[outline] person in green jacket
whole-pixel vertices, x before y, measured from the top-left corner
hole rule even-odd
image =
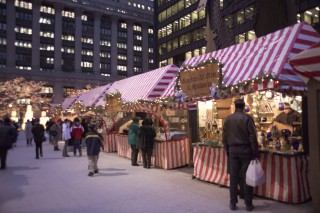
[[[128,132],[128,143],[131,147],[131,165],[134,166],[139,166],[139,164],[137,162],[138,155],[139,151],[138,146],[138,139],[139,123],[139,119],[140,118],[136,117],[134,119],[133,117],[133,122],[130,124]]]

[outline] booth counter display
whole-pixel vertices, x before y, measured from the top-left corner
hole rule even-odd
[[[190,149],[189,142],[188,138],[182,138],[184,139],[165,141],[155,141],[153,152],[151,160],[151,165],[154,166],[165,169],[172,169],[188,165],[190,161]],[[115,135],[118,146],[117,152],[119,156],[131,159],[131,149],[128,143],[128,136],[126,135],[119,134]],[[138,157],[138,162],[142,163],[142,159],[141,152],[139,152]]]
[[[117,150],[116,135],[119,133],[117,132],[113,132],[109,133],[104,133],[102,134],[104,138],[103,145],[104,143],[104,152],[116,152]]]
[[[260,162],[265,172],[265,176],[266,180],[264,184],[258,187],[255,187],[255,194],[264,197],[290,203],[302,203],[311,199],[308,176],[309,157],[301,151],[293,154],[275,152],[271,154],[265,151],[260,151]],[[214,183],[225,186],[229,186],[229,176],[227,170],[227,156],[225,151],[222,147],[205,145],[201,143],[202,144],[193,144],[193,152],[194,170],[193,177],[205,181]]]

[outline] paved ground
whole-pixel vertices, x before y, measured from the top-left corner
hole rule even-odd
[[[6,170],[0,170],[0,213],[142,213],[146,212],[155,213],[218,213],[233,212],[228,209],[228,188],[222,188],[216,185],[191,179],[192,168],[186,168],[167,170],[153,168],[149,170],[141,167],[132,167],[129,160],[118,156],[114,153],[101,153],[99,161],[100,174],[93,177],[87,177],[87,161],[86,156],[63,158],[61,151],[54,151],[51,145],[44,143],[44,157],[39,160],[35,160],[34,146],[27,148],[22,131],[16,148],[9,152]],[[306,213],[311,212],[311,202],[297,205],[287,204],[256,197],[254,201],[255,211],[260,213],[275,212]],[[246,212],[243,200],[239,201],[237,212]]]

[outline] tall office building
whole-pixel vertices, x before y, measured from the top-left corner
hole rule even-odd
[[[258,36],[267,34],[273,31],[290,25],[294,22],[303,21],[307,22],[319,31],[319,19],[320,13],[319,9],[320,5],[318,0],[250,0],[155,0],[155,22],[156,42],[159,49],[156,53],[156,65],[161,66],[169,64],[179,65],[189,58],[203,54],[207,51],[224,48],[239,43],[254,39]],[[207,47],[207,41],[210,43]]]
[[[0,0],[0,77],[1,81],[22,76],[28,80],[43,81],[48,82],[43,91],[53,95],[55,103],[61,103],[64,97],[75,89],[81,89],[88,85],[103,85],[119,79],[155,69],[154,56],[153,12],[153,2],[148,0],[26,0]]]

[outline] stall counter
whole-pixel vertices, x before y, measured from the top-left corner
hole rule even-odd
[[[117,132],[113,132],[106,134],[107,133],[102,134],[103,138],[104,138],[103,142],[104,146],[104,152],[116,152],[117,150],[116,135],[119,133]]]
[[[188,138],[183,138],[178,140],[162,141],[155,141],[152,158],[151,159],[151,164],[158,167],[165,169],[172,169],[188,165],[190,161],[190,147]],[[126,158],[131,159],[131,149],[128,143],[128,135],[116,134],[116,141],[118,150],[117,151],[118,155]],[[138,162],[142,162],[141,152],[139,152],[138,158]]]
[[[265,197],[276,200],[291,203],[301,203],[307,201],[311,198],[308,178],[309,160],[308,155],[303,153],[289,154],[281,154],[277,153],[261,152],[260,155],[260,162],[265,172],[266,181],[263,185],[255,188],[255,194],[259,196]],[[193,148],[193,152],[194,170],[193,177],[205,181],[214,183],[225,186],[229,186],[229,176],[227,172],[227,156],[225,150],[222,148],[217,146],[195,145]]]

